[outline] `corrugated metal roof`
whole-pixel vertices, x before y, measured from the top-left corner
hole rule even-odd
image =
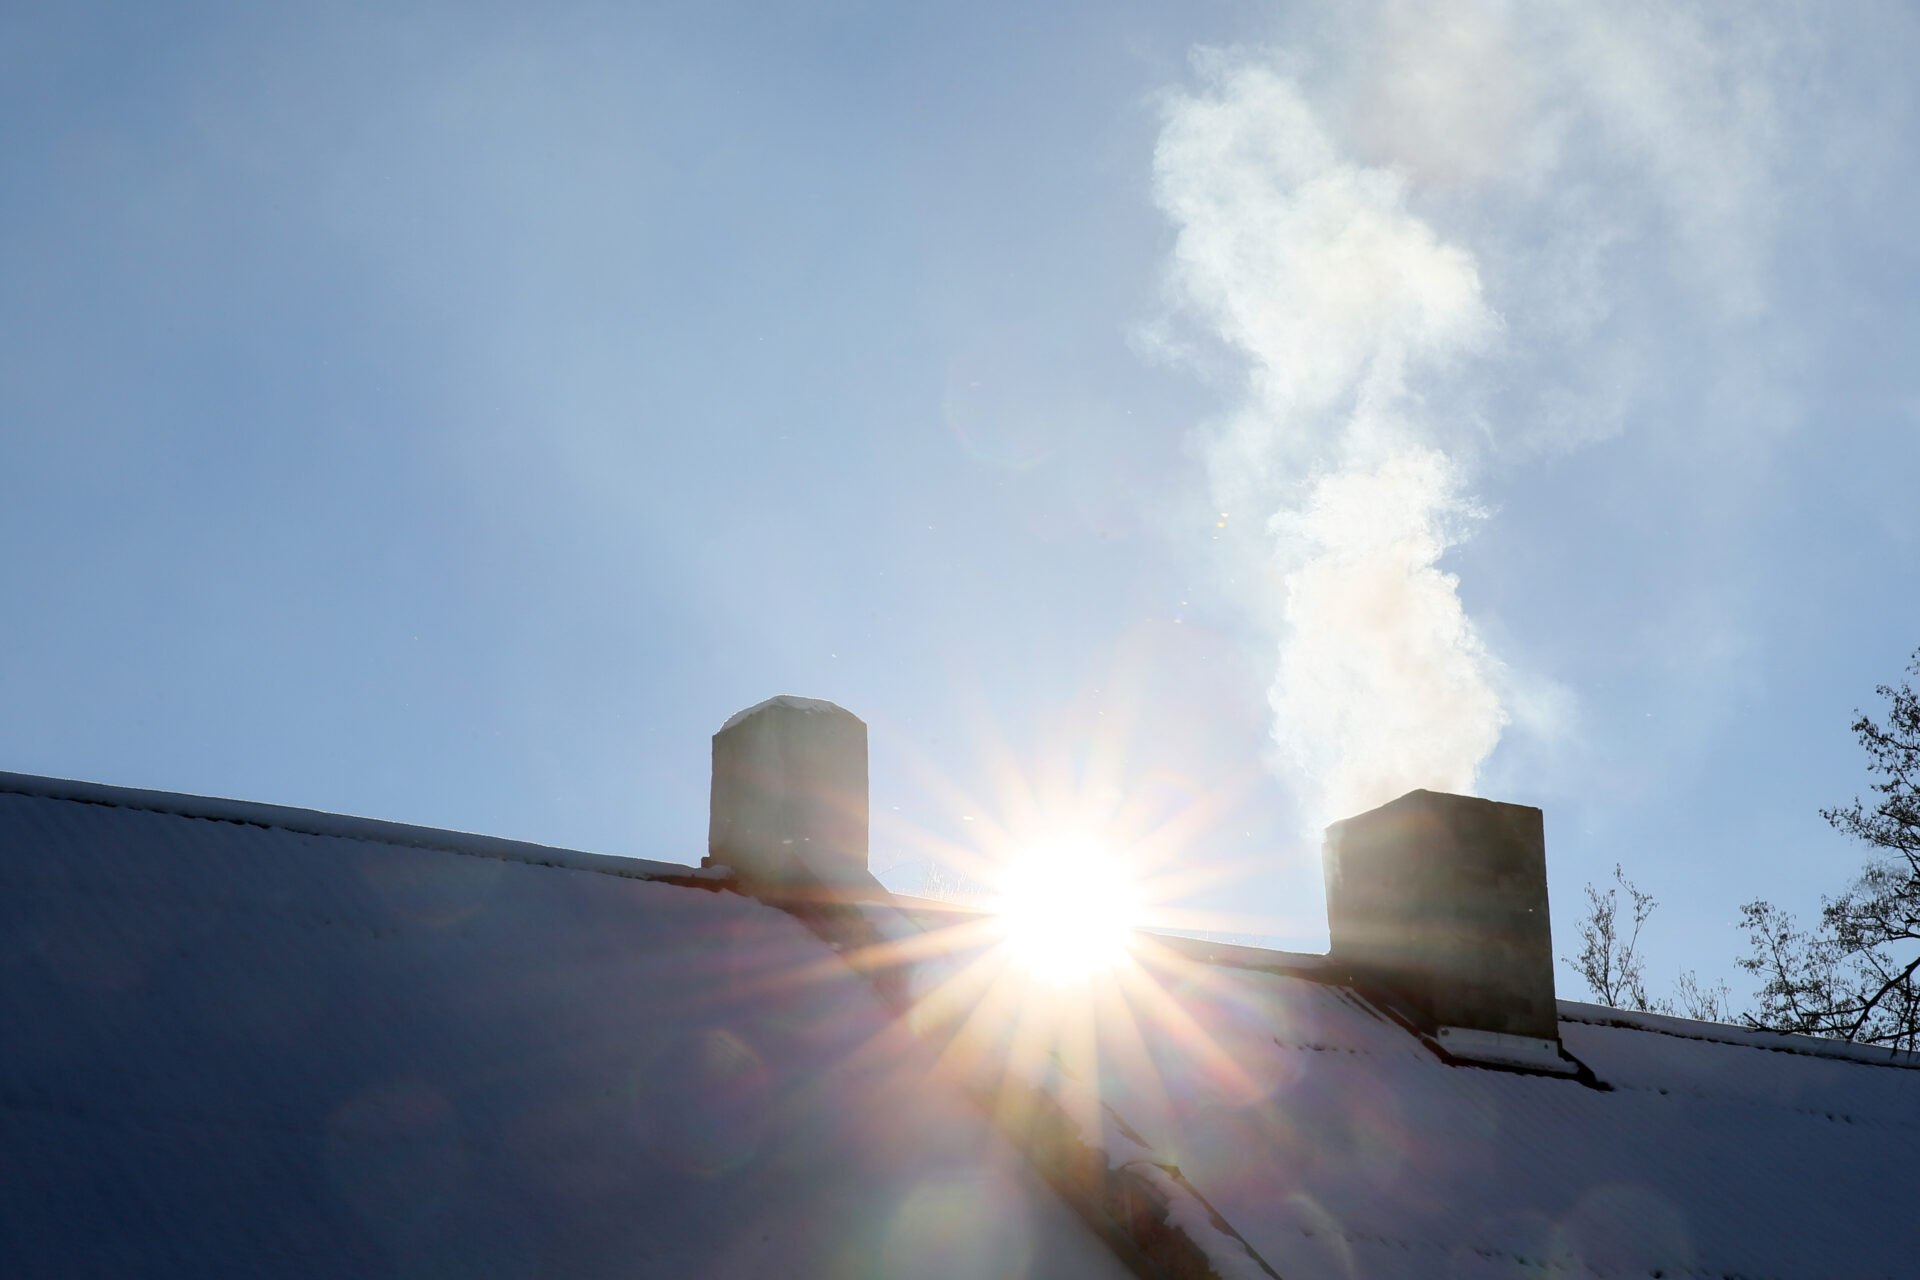
[[[1572,1077],[1459,1063],[1389,1012],[1332,980],[1337,972],[1319,959],[1181,939],[1144,939],[1077,1057],[1097,1065],[1099,1099],[1161,1164],[1175,1169],[1277,1274],[1292,1280],[1340,1277],[1666,1276],[1831,1278],[1920,1275],[1920,1213],[1913,1208],[1913,1153],[1920,1144],[1920,1059],[1894,1051],[1560,1002],[1562,1046],[1584,1069]]]
[[[647,864],[287,810],[0,776],[0,1015],[11,1036],[0,1062],[0,1272],[11,1274],[594,1274],[1110,1275],[1118,1266],[967,1099],[955,1038],[887,1000],[947,988],[987,946],[978,929],[919,935],[929,916],[867,903],[868,937],[909,942],[894,959],[841,954],[791,916],[672,864]],[[1039,1032],[1043,1053],[984,1067],[1050,1091],[1114,1168],[1157,1188],[1219,1275],[1314,1277],[1728,1276],[1792,1278],[1920,1275],[1920,1230],[1907,1169],[1920,1132],[1920,1073],[1909,1056],[1562,1003],[1562,1043],[1587,1070],[1572,1078],[1456,1063],[1307,957],[1145,939],[1121,979],[1095,998],[969,1032],[1005,1044]],[[887,964],[906,982],[868,983]]]
[[[1564,1047],[1590,1069],[1595,1083],[1444,1062],[1407,1031],[1340,987],[1244,970],[1215,972],[1185,985],[1180,1004],[1195,1028],[1156,1054],[1152,1081],[1109,1081],[1114,1105],[1182,1170],[1285,1277],[1513,1277],[1542,1275],[1855,1277],[1920,1275],[1920,1214],[1913,1213],[1911,1160],[1920,1131],[1920,1071],[1625,1026],[1563,1020]],[[1223,1052],[1232,1069],[1189,1047],[1204,1040]]]
[[[0,791],[0,1276],[620,1276],[1121,1274],[1110,1255],[957,1090],[863,980],[788,915],[736,894],[701,890],[685,869],[299,812],[8,776]]]

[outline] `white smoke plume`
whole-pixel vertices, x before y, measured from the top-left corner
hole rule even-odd
[[[1383,3],[1334,9],[1314,29],[1348,45],[1342,57],[1198,53],[1201,90],[1169,97],[1154,161],[1155,197],[1178,231],[1167,275],[1175,310],[1234,353],[1246,370],[1244,403],[1210,436],[1207,463],[1220,512],[1260,519],[1275,600],[1255,603],[1278,634],[1278,663],[1270,690],[1276,745],[1300,778],[1310,825],[1365,810],[1416,786],[1467,792],[1508,724],[1504,667],[1489,653],[1440,560],[1484,515],[1467,490],[1476,461],[1492,444],[1499,369],[1526,359],[1544,368],[1524,422],[1499,422],[1510,447],[1566,447],[1617,431],[1632,357],[1626,339],[1597,339],[1608,323],[1607,255],[1654,227],[1727,314],[1753,308],[1768,104],[1752,71],[1757,45],[1725,54],[1684,9],[1646,9],[1600,22],[1567,8]],[[1431,206],[1471,232],[1476,250],[1417,211]]]

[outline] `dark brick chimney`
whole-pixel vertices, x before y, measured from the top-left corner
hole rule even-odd
[[[1332,959],[1362,983],[1387,988],[1433,1030],[1455,1029],[1558,1042],[1541,810],[1471,797],[1416,790],[1374,810],[1333,824],[1326,831],[1324,859]]]

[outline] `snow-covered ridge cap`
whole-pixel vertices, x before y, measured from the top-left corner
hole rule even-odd
[[[1564,1000],[1557,1001],[1560,1021],[1651,1032],[1681,1038],[1790,1054],[1856,1062],[1866,1065],[1920,1070],[1920,1054],[1895,1049],[1803,1035],[1773,1032],[1649,1012],[1633,1011]]]
[[[680,864],[549,847],[527,842],[299,808],[19,774],[0,771],[0,794],[12,794],[289,831],[303,834],[349,839],[587,871],[639,879],[724,880],[732,874],[721,869],[704,870]]]
[[[826,700],[803,697],[795,695],[778,695],[737,712],[726,720],[721,727],[721,733],[768,707],[780,706],[807,712],[830,712],[846,715],[852,714],[834,703]]]

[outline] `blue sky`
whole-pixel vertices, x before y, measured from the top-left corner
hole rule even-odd
[[[688,862],[704,851],[707,737],[730,712],[777,692],[832,698],[870,721],[877,870],[912,891],[931,860],[1014,826],[1021,801],[1181,831],[1180,864],[1205,875],[1186,900],[1293,947],[1325,943],[1313,826],[1347,799],[1414,776],[1544,808],[1560,949],[1568,952],[1581,886],[1620,864],[1663,903],[1647,935],[1656,987],[1682,966],[1732,978],[1737,904],[1760,895],[1807,912],[1861,860],[1816,814],[1866,783],[1847,722],[1920,643],[1920,382],[1913,16],[1897,5],[1755,6],[1731,26],[1703,8],[1229,4],[1172,6],[592,5],[73,6],[0,15],[0,655],[0,768],[313,807]]]

